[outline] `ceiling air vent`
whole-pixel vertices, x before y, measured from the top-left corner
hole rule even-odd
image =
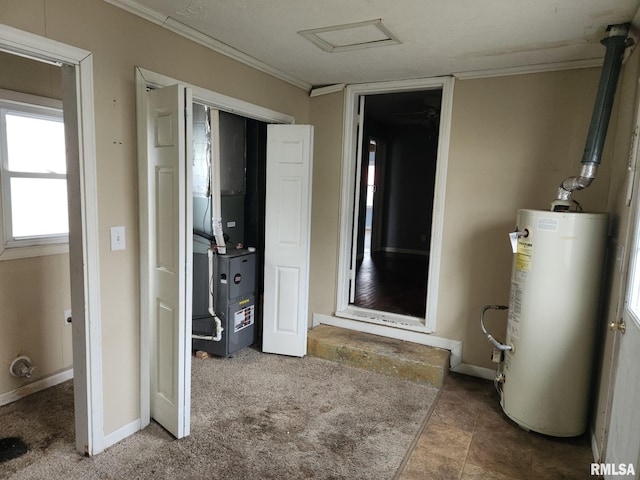
[[[306,38],[320,48],[330,53],[358,49],[397,44],[402,43],[389,29],[380,19],[366,21],[300,31],[299,34]]]

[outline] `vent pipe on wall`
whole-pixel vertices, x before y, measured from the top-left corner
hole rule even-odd
[[[600,42],[606,47],[606,52],[584,152],[581,162],[582,167],[579,175],[570,177],[564,180],[558,190],[557,198],[552,204],[552,211],[568,211],[577,204],[571,199],[572,191],[584,189],[591,184],[596,175],[597,167],[600,162],[614,100],[615,93],[622,64],[625,49],[634,42],[628,37],[629,33],[629,24],[608,26],[609,36]]]

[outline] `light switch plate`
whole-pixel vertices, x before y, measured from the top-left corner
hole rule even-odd
[[[111,237],[111,251],[124,250],[125,248],[125,226],[117,226],[115,227],[111,227],[110,231]]]

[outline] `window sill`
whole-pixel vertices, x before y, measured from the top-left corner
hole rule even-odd
[[[69,253],[69,248],[68,243],[64,243],[60,244],[56,244],[22,247],[5,248],[4,250],[0,251],[0,261],[11,260],[60,254]]]

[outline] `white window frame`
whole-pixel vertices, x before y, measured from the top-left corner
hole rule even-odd
[[[638,209],[640,207],[636,205],[635,212],[631,215],[632,220],[633,230],[631,241],[630,258],[628,270],[628,276],[627,280],[628,284],[624,304],[624,313],[640,327],[640,217]]]
[[[624,301],[623,313],[640,327],[640,197],[633,199],[633,195],[638,187],[638,179],[637,175],[640,144],[640,104],[636,106],[636,123],[631,141],[628,169],[629,179],[628,177],[627,205],[632,205],[630,217],[629,239],[630,251],[629,262],[627,268],[627,283]]]
[[[0,153],[2,164],[0,171],[2,193],[0,197],[0,212],[2,212],[2,221],[0,221],[0,261],[14,259],[68,253],[68,234],[62,234],[14,239],[11,230],[10,179],[12,175],[7,172],[6,131],[4,127],[4,114],[0,120],[2,127],[0,132],[2,149]],[[62,112],[63,104],[61,100],[0,89],[0,110],[13,110],[41,115],[45,115],[62,118]],[[46,178],[66,178],[66,175],[50,174]],[[30,175],[20,174],[19,177],[26,177]],[[33,177],[45,178],[38,174]]]

